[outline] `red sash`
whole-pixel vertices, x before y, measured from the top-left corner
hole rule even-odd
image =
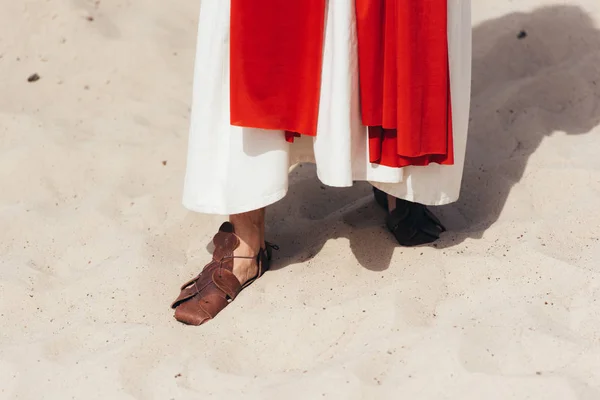
[[[361,109],[363,124],[369,127],[369,153],[371,162],[392,167],[401,167],[409,165],[426,165],[432,162],[443,164],[453,164],[452,128],[447,36],[447,0],[355,0],[356,10]],[[231,0],[230,55],[231,125],[286,131],[306,135],[316,136],[319,106],[326,0]]]

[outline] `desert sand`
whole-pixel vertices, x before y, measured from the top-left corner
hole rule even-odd
[[[373,202],[367,184],[345,189],[324,188],[309,164],[295,169],[289,196],[268,211],[268,238],[281,246],[272,271],[246,291],[213,322],[198,328],[177,324],[169,307],[183,281],[195,275],[209,258],[208,245],[222,218],[186,212],[181,203],[199,0],[182,2],[109,0],[0,0],[0,399],[18,399],[345,399],[476,400],[487,399],[600,400],[600,39],[600,3],[596,0],[473,0],[474,57],[471,126],[462,197],[458,203],[434,210],[451,229],[434,247],[399,248],[382,226],[383,215]]]

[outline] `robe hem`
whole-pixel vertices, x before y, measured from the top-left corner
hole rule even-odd
[[[201,203],[187,201],[184,194],[184,199],[182,203],[185,208],[191,211],[204,214],[229,216],[228,215],[244,213],[260,209],[273,204],[284,198],[288,191],[288,187],[268,195],[264,196],[252,203],[232,206],[221,206],[217,207],[204,205]]]

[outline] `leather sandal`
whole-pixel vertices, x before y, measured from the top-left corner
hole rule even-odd
[[[215,247],[212,261],[204,267],[198,276],[182,285],[180,295],[171,306],[175,311],[174,317],[180,322],[190,325],[200,325],[212,319],[239,295],[241,291],[263,275],[268,270],[273,249],[278,250],[277,246],[265,242],[265,248],[261,248],[258,255],[251,257],[233,256],[234,251],[240,246],[240,239],[235,233],[233,225],[227,221],[221,225],[218,233],[214,236],[213,241]],[[235,258],[255,259],[258,269],[258,273],[254,278],[242,285],[233,273],[233,263]]]
[[[386,225],[389,231],[393,234],[400,245],[407,247],[412,247],[431,243],[436,241],[446,229],[441,222],[425,205],[400,199],[396,199],[396,208],[386,216]],[[388,212],[388,197],[386,193],[374,187],[373,186],[374,195],[377,203]]]

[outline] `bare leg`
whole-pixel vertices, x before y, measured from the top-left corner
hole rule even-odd
[[[388,202],[387,203],[388,211],[391,213],[396,207],[396,199],[394,196],[387,194],[387,198]]]
[[[234,256],[252,257],[257,255],[262,247],[264,247],[265,239],[265,208],[260,209],[240,214],[231,215],[229,221],[233,224],[236,234],[240,239],[240,246],[234,251]],[[258,267],[251,259],[235,258],[233,266],[233,272],[242,285],[257,275],[258,271]]]

